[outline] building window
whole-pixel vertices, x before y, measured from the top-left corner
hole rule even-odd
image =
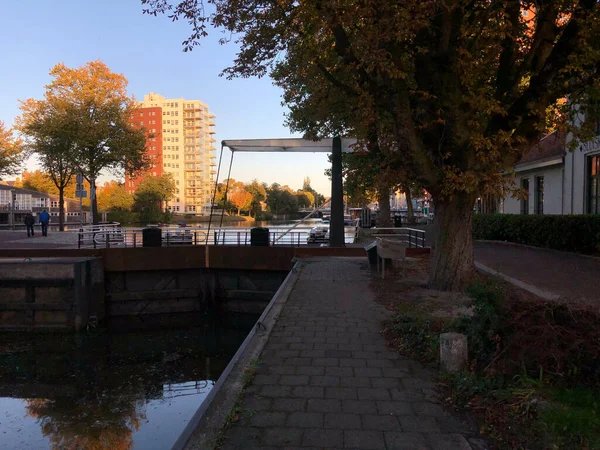
[[[535,214],[544,214],[544,176],[535,176]]]
[[[529,214],[529,180],[528,178],[525,178],[521,179],[521,188],[524,192],[525,193],[525,197],[521,200],[521,214],[525,215]]]
[[[600,155],[588,157],[588,214],[600,214]]]

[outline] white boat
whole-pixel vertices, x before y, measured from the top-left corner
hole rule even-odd
[[[307,243],[321,243],[329,241],[329,228],[322,226],[318,226],[313,228],[309,232],[309,234],[307,239]]]

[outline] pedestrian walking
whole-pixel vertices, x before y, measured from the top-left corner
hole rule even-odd
[[[35,220],[31,213],[27,213],[24,219],[24,224],[26,225],[27,233],[27,237],[33,237],[34,235],[34,228]]]
[[[50,217],[48,212],[44,209],[40,214],[39,218],[42,230],[42,236],[47,237],[48,228],[48,224],[50,220]]]

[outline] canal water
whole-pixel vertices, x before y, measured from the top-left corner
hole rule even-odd
[[[229,314],[225,318],[186,314],[127,320],[76,334],[44,333],[0,333],[0,449],[126,449],[161,450],[170,448],[205,398],[259,316],[244,314]]]

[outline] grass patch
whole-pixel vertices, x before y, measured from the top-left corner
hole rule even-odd
[[[549,435],[550,440],[556,448],[600,448],[600,391],[581,387],[569,388],[549,388],[545,394],[550,403],[539,412],[539,420]]]

